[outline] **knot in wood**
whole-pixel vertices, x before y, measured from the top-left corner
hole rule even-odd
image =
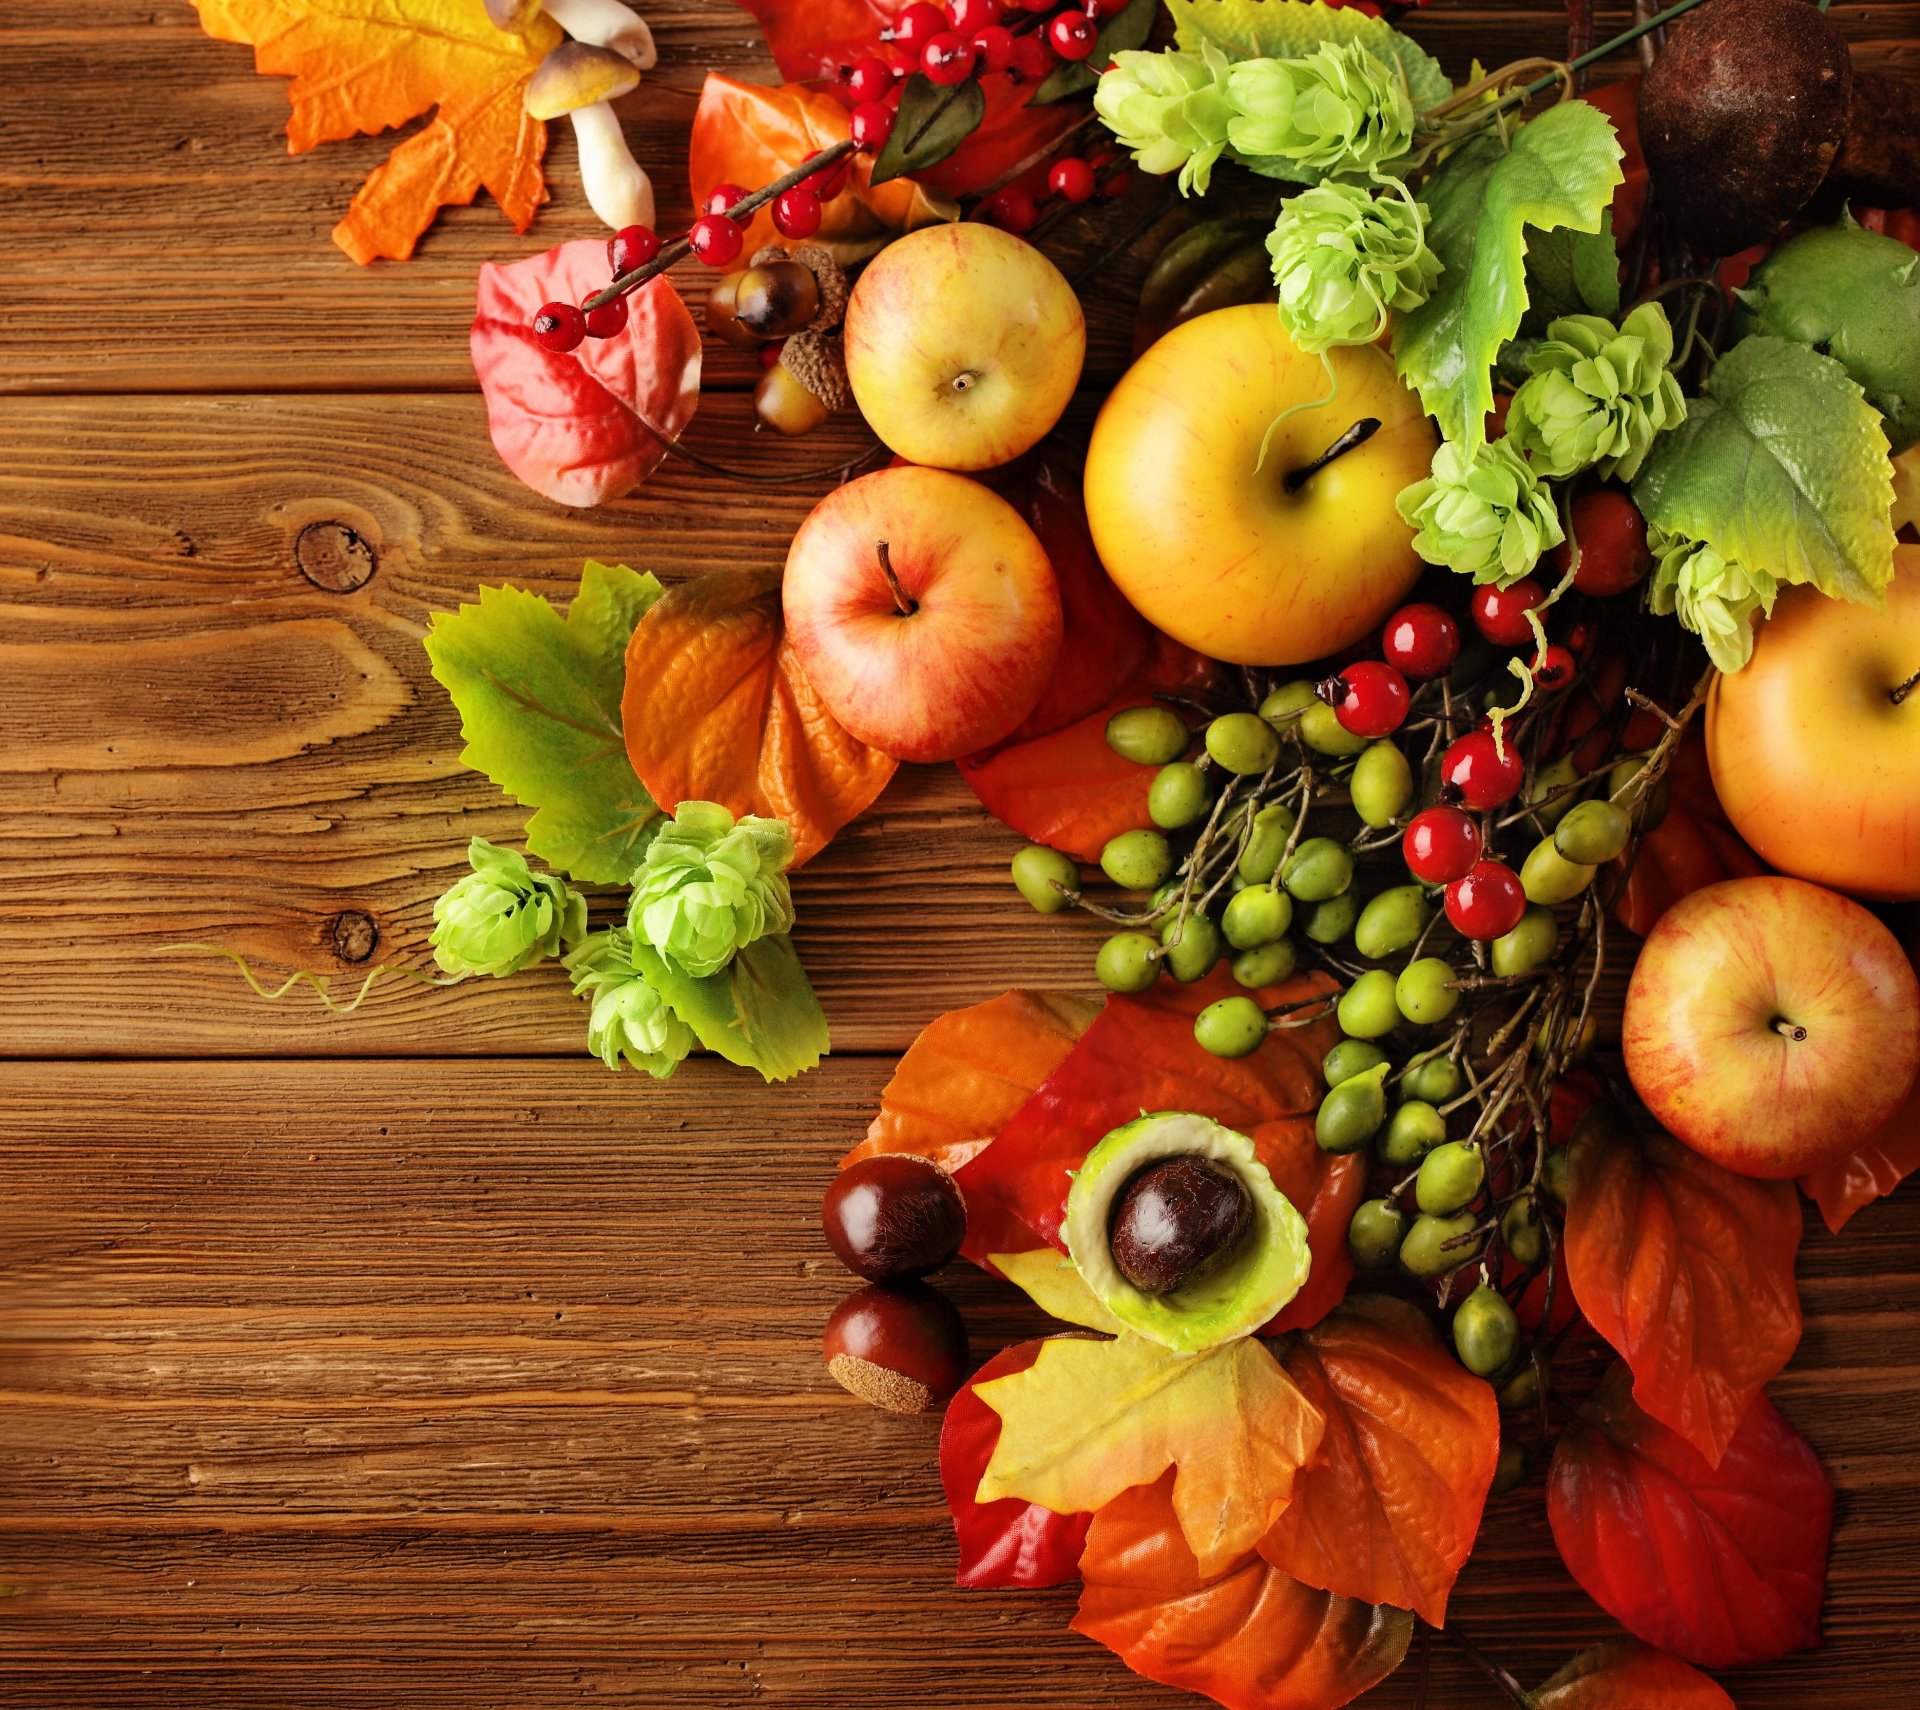
[[[313,522],[301,529],[294,543],[294,556],[301,573],[316,586],[339,595],[352,592],[367,584],[375,574],[378,560],[371,546],[354,530],[336,521]]]
[[[365,962],[371,957],[379,942],[379,930],[371,915],[359,910],[345,910],[333,917],[328,928],[328,940],[334,954],[343,961],[356,964]]]

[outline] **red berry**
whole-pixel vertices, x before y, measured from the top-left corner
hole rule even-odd
[[[629,301],[625,295],[613,299],[597,308],[583,310],[585,329],[588,336],[595,339],[607,339],[616,336],[625,329],[629,316]]]
[[[701,211],[703,215],[725,215],[749,194],[743,187],[729,183],[723,183],[713,188],[703,201]]]
[[[970,38],[981,30],[998,25],[1002,9],[999,0],[949,0],[947,10],[952,30]]]
[[[1132,185],[1133,175],[1131,168],[1126,168],[1112,174],[1102,182],[1100,193],[1103,199],[1115,200],[1125,195]]]
[[[1557,644],[1549,644],[1532,664],[1533,680],[1540,689],[1547,691],[1563,689],[1571,683],[1576,669],[1575,657],[1567,647]]]
[[[1023,83],[1037,83],[1051,75],[1056,59],[1044,38],[1038,33],[1021,35],[1015,38],[1009,72],[1017,80]]]
[[[1413,603],[1399,609],[1389,617],[1382,632],[1382,652],[1387,662],[1412,679],[1425,680],[1446,674],[1458,656],[1461,638],[1458,623],[1442,607],[1429,603]]]
[[[965,81],[972,74],[977,55],[969,38],[948,30],[934,36],[927,41],[921,51],[921,68],[931,83],[941,87],[953,87]]]
[[[1516,795],[1524,781],[1525,765],[1512,741],[1497,742],[1491,730],[1476,729],[1454,740],[1442,756],[1441,775],[1445,796],[1477,812],[1489,812],[1502,806]]]
[[[1402,852],[1406,865],[1415,877],[1427,883],[1442,884],[1461,878],[1481,855],[1481,832],[1472,817],[1457,807],[1441,806],[1423,810],[1412,818],[1402,839]]]
[[[1013,59],[1016,39],[1006,27],[996,24],[977,31],[971,39],[977,56],[979,72],[983,75],[993,75],[1007,70]]]
[[[897,114],[902,103],[906,87],[906,78],[904,74],[897,81],[884,99],[884,103],[891,112]]]
[[[822,203],[833,200],[844,188],[851,169],[851,158],[844,156],[831,165],[819,169],[803,182],[802,187],[812,190]]]
[[[1411,700],[1404,676],[1392,666],[1377,661],[1359,660],[1317,685],[1319,697],[1334,709],[1337,720],[1348,733],[1372,739],[1388,736],[1405,721]]]
[[[924,0],[914,0],[895,17],[891,33],[893,43],[916,57],[925,43],[933,37],[949,29],[949,18],[943,9]]]
[[[608,256],[611,273],[616,277],[651,262],[661,249],[661,240],[653,230],[645,226],[633,225],[620,229],[608,242]]]
[[[1017,186],[1007,186],[981,203],[976,216],[1007,231],[1018,234],[1031,230],[1038,216],[1038,209],[1032,194]]]
[[[558,353],[571,352],[581,343],[586,334],[586,319],[575,305],[562,302],[549,302],[538,310],[531,323],[534,339],[545,349]]]
[[[773,223],[781,235],[795,240],[809,237],[818,230],[822,219],[821,198],[803,184],[784,191],[773,200],[771,207]]]
[[[1052,9],[1057,0],[1016,0],[1021,10],[1035,14],[1045,13]]]
[[[850,136],[863,152],[876,153],[884,147],[895,120],[895,110],[884,101],[865,103],[853,109],[850,119]]]
[[[885,97],[894,82],[894,68],[885,60],[873,55],[862,56],[843,70],[843,84],[851,100],[856,104]]]
[[[1083,9],[1097,21],[1104,21],[1116,16],[1127,8],[1130,0],[1082,0]]]
[[[1535,578],[1527,577],[1505,588],[1490,584],[1477,588],[1472,597],[1470,609],[1473,620],[1486,640],[1496,645],[1517,647],[1533,641],[1533,631],[1524,614],[1543,606],[1547,592]]]
[[[1445,894],[1445,909],[1450,922],[1465,937],[1489,942],[1515,929],[1525,913],[1527,901],[1519,876],[1505,863],[1489,859],[1476,862],[1466,874],[1449,884]]]
[[[743,245],[743,235],[740,227],[730,218],[723,214],[708,214],[696,221],[688,233],[688,243],[694,255],[708,265],[717,267],[726,265],[737,257]]]
[[[1057,15],[1048,24],[1046,34],[1053,51],[1063,60],[1076,63],[1090,56],[1096,44],[1097,26],[1093,18],[1085,12],[1067,11]]]
[[[1093,194],[1097,185],[1093,169],[1086,160],[1076,157],[1066,157],[1054,163],[1048,174],[1048,187],[1053,194],[1073,203],[1085,203]]]
[[[1587,492],[1574,501],[1571,511],[1572,534],[1580,549],[1579,565],[1573,586],[1581,592],[1596,597],[1609,597],[1624,593],[1642,581],[1652,568],[1645,521],[1627,494],[1611,488]],[[1564,576],[1572,550],[1565,542],[1553,553],[1557,572]]]

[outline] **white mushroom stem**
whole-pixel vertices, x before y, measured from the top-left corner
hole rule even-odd
[[[643,18],[619,0],[546,0],[545,10],[573,40],[611,49],[628,59],[643,71],[655,67],[658,56],[651,30]]]
[[[635,224],[651,227],[656,223],[655,197],[648,175],[632,155],[619,119],[608,102],[600,102],[573,111],[571,118],[575,133],[583,187],[592,210],[608,226],[616,230]]]

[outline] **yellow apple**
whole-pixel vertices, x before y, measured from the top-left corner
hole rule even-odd
[[[1252,665],[1291,665],[1332,654],[1360,639],[1399,603],[1422,570],[1394,501],[1404,487],[1427,476],[1438,436],[1414,395],[1397,379],[1388,356],[1373,346],[1330,350],[1335,396],[1280,421],[1260,462],[1261,442],[1283,411],[1324,397],[1330,386],[1321,359],[1298,350],[1268,305],[1243,305],[1206,314],[1175,328],[1147,351],[1117,384],[1096,421],[1086,469],[1086,504],[1096,548],[1112,579],[1145,617],[1178,640],[1217,659]],[[1355,425],[1370,419],[1381,424],[1372,435],[1305,478],[1292,481]]]
[[[978,221],[925,227],[890,244],[860,273],[844,321],[844,352],[854,397],[867,423],[892,450],[915,464],[954,470],[980,470],[1000,466],[1029,449],[1055,425],[1078,385],[1085,349],[1085,318],[1071,286],[1044,254],[1010,233]]]

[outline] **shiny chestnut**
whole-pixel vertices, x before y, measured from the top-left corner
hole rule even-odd
[[[922,1157],[883,1153],[860,1161],[843,1170],[828,1187],[822,1207],[822,1224],[829,1245],[850,1271],[872,1282],[891,1282],[924,1276],[949,1262],[958,1252],[967,1226],[964,1202],[950,1175]]]
[[[1127,1281],[1142,1292],[1157,1295],[1173,1291],[1226,1255],[1245,1233],[1252,1219],[1252,1202],[1238,1177],[1201,1157],[1181,1156],[1150,1165],[1132,1178],[1116,1198],[1108,1231],[1113,1261]]]
[[[829,1318],[823,1336],[823,1353],[831,1376],[846,1390],[877,1408],[912,1416],[939,1410],[957,1392],[966,1375],[969,1345],[961,1315],[946,1297],[927,1284],[912,1281],[890,1285],[870,1284],[847,1297]]]

